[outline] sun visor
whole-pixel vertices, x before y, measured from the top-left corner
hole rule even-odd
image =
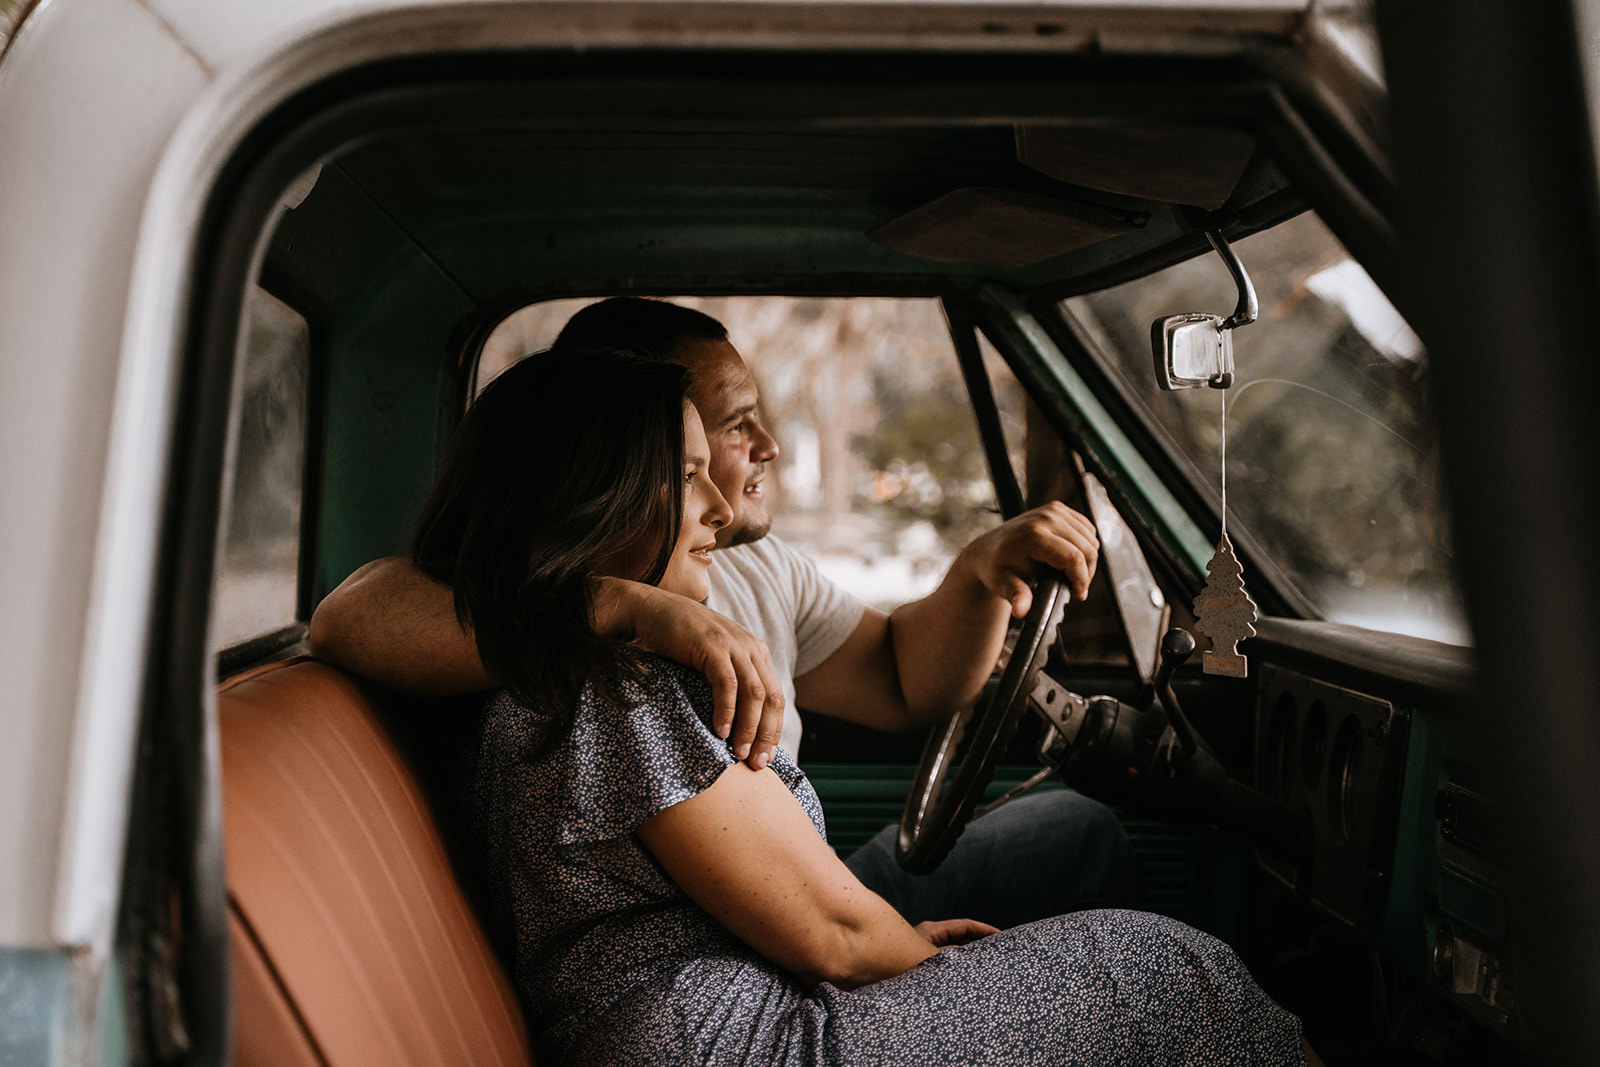
[[[932,261],[976,264],[1007,269],[1022,268],[1139,228],[1142,221],[1096,206],[1008,189],[976,187],[957,189],[874,228],[867,237],[894,251]]]
[[[1255,149],[1255,136],[1238,130],[1218,126],[1153,124],[1130,126],[1045,126],[1020,124],[1014,127],[1017,157],[1022,163],[1053,179],[1094,190],[1211,210],[1221,208],[1232,194]]]

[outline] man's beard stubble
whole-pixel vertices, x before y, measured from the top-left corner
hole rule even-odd
[[[759,521],[745,521],[732,533],[729,546],[751,543],[758,541],[768,535],[772,522],[771,516],[766,512],[763,502],[763,515]],[[765,462],[754,466],[745,487],[746,489],[765,480],[766,472]]]
[[[768,535],[772,523],[770,516],[764,516],[760,522],[743,524],[733,534],[730,541],[730,547],[738,545],[756,542]]]

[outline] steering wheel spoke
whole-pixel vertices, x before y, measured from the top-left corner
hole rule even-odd
[[[1053,572],[1040,577],[1035,586],[1033,604],[1020,629],[997,686],[975,707],[959,714],[929,737],[903,812],[897,841],[896,858],[903,868],[916,874],[931,871],[948,855],[990,782],[1040,679],[1040,671],[1054,642],[1070,594],[1063,576]]]

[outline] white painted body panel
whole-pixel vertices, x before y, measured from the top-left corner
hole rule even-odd
[[[116,370],[138,222],[149,183],[171,129],[206,84],[206,77],[157,19],[133,0],[53,0],[32,13],[0,65],[0,498],[6,516],[0,529],[0,676],[7,686],[0,708],[0,884],[0,944],[43,945],[57,940],[52,924],[86,626]],[[98,728],[126,734],[130,705]],[[116,874],[100,890],[115,897]]]

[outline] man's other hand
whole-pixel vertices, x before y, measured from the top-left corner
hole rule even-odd
[[[953,919],[918,923],[914,928],[920,935],[936,948],[967,944],[1000,931],[994,926],[973,919]]]
[[[786,699],[765,643],[741,626],[704,605],[661,589],[624,580],[606,579],[597,598],[596,615],[624,614],[632,621],[632,638],[638,646],[701,672],[713,688],[713,728],[719,737],[727,738],[736,756],[758,770],[770,763],[782,733]]]
[[[1098,564],[1099,542],[1094,525],[1088,518],[1058,502],[1052,502],[1016,517],[976,538],[962,553],[958,561],[966,564],[985,588],[1011,605],[1011,614],[1018,618],[1025,616],[1032,604],[1031,583],[1042,565],[1063,572],[1072,591],[1079,601],[1085,599]]]

